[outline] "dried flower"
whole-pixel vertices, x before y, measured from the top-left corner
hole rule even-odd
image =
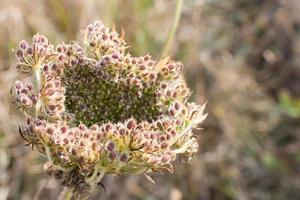
[[[204,107],[187,102],[190,92],[186,85],[182,76],[183,65],[178,62],[171,61],[168,57],[158,62],[154,60],[148,55],[141,57],[134,57],[124,51],[127,47],[122,36],[97,21],[82,31],[83,41],[66,44],[61,44],[56,47],[49,44],[47,38],[38,34],[34,36],[31,45],[24,41],[20,42],[19,47],[16,51],[17,69],[22,72],[34,74],[34,84],[24,84],[17,80],[15,84],[16,101],[26,116],[26,122],[20,126],[20,132],[22,136],[28,143],[47,156],[49,160],[48,170],[56,170],[63,174],[65,181],[76,174],[78,180],[86,186],[98,183],[105,174],[127,175],[148,173],[166,170],[173,172],[172,163],[179,153],[189,159],[197,152],[198,146],[196,138],[191,130],[204,120],[206,116],[203,112]],[[74,188],[77,182],[64,181],[72,184],[67,185]]]

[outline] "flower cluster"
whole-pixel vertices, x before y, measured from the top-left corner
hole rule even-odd
[[[148,174],[152,172],[167,170],[172,172],[172,164],[178,153],[189,159],[197,152],[198,142],[191,130],[207,117],[203,113],[204,107],[187,102],[190,93],[182,76],[183,64],[165,58],[157,62],[148,55],[141,57],[134,57],[125,52],[127,46],[123,39],[113,30],[106,27],[100,22],[95,22],[82,31],[82,42],[72,42],[68,44],[60,44],[56,47],[50,45],[45,37],[40,35],[33,36],[32,46],[23,40],[16,51],[17,67],[20,71],[34,74],[34,84],[23,84],[18,80],[15,85],[16,101],[21,108],[35,108],[35,112],[26,112],[27,121],[20,126],[21,135],[26,141],[48,157],[51,167],[64,173],[76,172],[89,185],[99,182],[104,174]]]
[[[24,111],[27,111],[35,105],[37,101],[37,96],[33,91],[33,85],[30,83],[23,84],[22,82],[18,81],[16,81],[15,84],[16,97],[16,101],[20,107],[19,108]]]

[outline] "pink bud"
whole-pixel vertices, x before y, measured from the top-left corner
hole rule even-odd
[[[22,50],[18,49],[16,52],[16,54],[18,57],[22,57],[24,54]]]
[[[19,44],[19,46],[21,49],[26,50],[28,46],[28,43],[26,41],[22,40]]]

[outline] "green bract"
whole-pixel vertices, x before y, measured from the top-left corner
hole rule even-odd
[[[68,44],[61,44],[56,47],[49,44],[47,38],[41,35],[35,35],[31,45],[22,40],[16,52],[18,70],[27,73],[33,72],[35,85],[29,83],[25,84],[19,81],[15,82],[16,100],[28,121],[20,126],[20,133],[26,141],[48,157],[49,161],[47,168],[50,173],[60,173],[65,184],[79,191],[88,186],[99,182],[105,174],[129,175],[134,174],[148,174],[152,172],[167,170],[172,171],[172,163],[176,158],[176,154],[181,154],[189,158],[197,152],[198,146],[196,138],[191,130],[206,118],[203,112],[204,106],[186,102],[190,94],[182,75],[182,64],[166,58],[160,61],[155,61],[148,55],[141,57],[134,57],[125,52],[126,45],[122,37],[99,22],[95,22],[82,31],[82,41]],[[83,186],[79,187],[77,182],[84,182]]]

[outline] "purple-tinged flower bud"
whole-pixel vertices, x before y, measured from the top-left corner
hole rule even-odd
[[[122,153],[124,154],[121,154],[120,159],[121,162],[125,162],[124,163],[128,161],[128,155],[126,153]]]
[[[145,70],[146,69],[145,65],[141,64],[143,65],[139,65],[139,69],[141,70]]]
[[[150,76],[151,81],[152,80],[156,79],[157,75],[154,73],[150,73],[149,78]]]
[[[63,48],[60,46],[57,47],[57,52],[60,53],[62,53],[63,52]]]
[[[166,143],[161,143],[160,148],[164,149],[168,147],[168,144]]]
[[[69,142],[70,141],[66,138],[63,139],[64,145],[67,145]]]
[[[63,61],[64,59],[64,55],[60,55],[58,58],[59,61]]]
[[[43,66],[43,71],[47,73],[48,71],[49,73],[49,66],[47,64]]]
[[[113,59],[118,59],[119,57],[120,56],[116,53],[113,53],[112,56]]]
[[[126,132],[125,128],[121,128],[119,131],[119,133],[122,137],[123,136],[127,133]]]
[[[173,70],[174,69],[174,65],[172,64],[170,64],[167,66],[169,70]]]
[[[22,83],[20,81],[16,81],[15,84],[15,86],[17,90],[21,90],[22,86]]]
[[[112,124],[108,123],[110,124],[106,124],[105,129],[107,131],[111,131],[112,129]]]
[[[22,58],[24,54],[22,50],[18,49],[16,52],[16,55],[21,58],[21,56]]]
[[[170,162],[170,156],[166,155],[164,155],[161,159],[162,164],[163,163],[167,163]]]
[[[133,130],[136,126],[136,124],[135,120],[131,119],[130,120],[129,119],[127,123],[127,127],[129,130]]]
[[[86,130],[86,126],[83,124],[81,124],[77,127],[82,131]]]
[[[180,109],[180,105],[177,101],[175,104],[175,109],[178,110]]]
[[[33,89],[33,85],[30,83],[26,83],[25,86],[28,90],[28,91],[32,91]]]
[[[90,129],[94,131],[95,131],[99,128],[98,127],[95,123],[94,125],[92,125]]]
[[[33,53],[33,50],[30,46],[27,50],[27,54],[30,55],[34,54]]]
[[[19,44],[19,46],[21,49],[26,50],[27,49],[29,45],[28,44],[25,40],[22,40]]]
[[[66,133],[67,132],[67,128],[68,127],[64,126],[62,127],[61,128],[61,133]]]

